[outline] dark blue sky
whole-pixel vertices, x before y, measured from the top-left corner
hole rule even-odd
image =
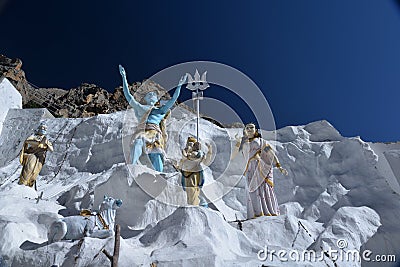
[[[0,23],[1,27],[0,52],[8,56],[21,58],[28,80],[40,87],[57,87],[66,89],[77,86],[83,82],[94,83],[110,91],[121,84],[117,66],[122,63],[127,70],[129,82],[140,81],[169,66],[187,61],[206,60],[227,64],[245,73],[262,89],[271,107],[278,128],[290,125],[299,125],[322,119],[328,120],[345,136],[359,136],[367,141],[400,141],[399,105],[400,95],[400,10],[396,1],[389,0],[273,1],[192,1],[104,1],[55,1],[9,0],[0,4]]]

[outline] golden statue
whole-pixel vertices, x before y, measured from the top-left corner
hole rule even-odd
[[[201,197],[200,195],[201,189],[204,183],[203,170],[207,167],[212,163],[212,147],[210,144],[206,144],[208,149],[207,155],[202,151],[200,142],[194,137],[189,137],[187,140],[186,147],[182,151],[183,157],[176,168],[181,171],[182,175],[181,183],[183,188],[186,192],[187,198],[187,204],[197,206],[201,205]]]
[[[46,134],[47,126],[42,123],[38,128],[35,134],[27,138],[24,143],[20,156],[20,162],[23,166],[19,181],[19,184],[23,184],[31,187],[35,184],[37,177],[42,168],[42,167],[45,162],[46,154],[47,150],[53,151],[53,147],[51,142],[47,138],[45,135]]]

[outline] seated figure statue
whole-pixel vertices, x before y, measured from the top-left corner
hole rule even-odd
[[[124,95],[130,105],[134,110],[137,117],[140,121],[138,129],[134,135],[130,155],[130,164],[136,164],[142,154],[143,149],[148,156],[155,170],[161,172],[163,171],[164,148],[166,140],[165,130],[162,124],[162,122],[179,96],[181,87],[186,82],[186,75],[182,76],[174,93],[171,99],[166,102],[165,104],[161,105],[156,92],[150,92],[145,95],[144,100],[146,101],[146,105],[139,103],[132,95],[129,90],[125,69],[119,64],[119,70],[122,77]]]

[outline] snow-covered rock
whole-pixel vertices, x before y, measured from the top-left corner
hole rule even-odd
[[[325,230],[318,237],[314,245],[317,248],[329,249],[330,248],[340,249],[345,245],[345,248],[354,249],[360,249],[361,245],[367,242],[370,237],[375,233],[380,225],[381,225],[379,216],[373,209],[363,206],[365,207],[343,207],[338,210],[330,221],[326,225]],[[341,245],[338,246],[338,240],[342,240],[345,240],[346,244]]]
[[[147,247],[151,246],[153,250],[152,255],[153,261],[165,266],[175,266],[179,265],[190,266],[211,266],[220,265],[223,261],[226,264],[232,263],[245,262],[252,258],[256,259],[257,252],[260,248],[242,232],[230,226],[223,218],[220,213],[201,207],[181,207],[168,217],[149,229],[145,230],[139,240],[143,245]],[[175,253],[174,257],[170,256]]]
[[[46,225],[57,217],[77,214],[80,209],[97,207],[104,194],[121,198],[124,204],[117,212],[116,220],[121,226],[121,266],[147,266],[154,262],[161,266],[213,266],[255,266],[263,264],[273,266],[305,266],[304,262],[260,261],[257,257],[261,248],[305,250],[333,245],[342,237],[354,248],[369,249],[377,253],[396,254],[400,243],[400,227],[396,220],[400,217],[400,196],[398,192],[399,154],[400,147],[393,145],[379,145],[367,143],[358,138],[344,138],[326,121],[316,122],[303,126],[291,126],[272,132],[262,132],[274,147],[282,164],[289,172],[288,177],[274,171],[275,188],[282,215],[275,217],[265,217],[238,222],[246,216],[246,195],[243,176],[243,159],[240,155],[231,161],[230,150],[236,144],[235,135],[243,129],[223,129],[201,119],[200,139],[212,144],[216,159],[205,173],[207,179],[203,193],[208,199],[210,208],[184,207],[186,196],[180,186],[180,177],[171,164],[179,159],[187,137],[195,132],[195,124],[189,111],[175,108],[168,123],[167,159],[164,173],[158,173],[145,165],[141,166],[126,164],[125,156],[129,151],[129,143],[137,122],[128,111],[81,119],[66,119],[46,117],[45,112],[40,110],[10,110],[1,137],[0,184],[0,212],[0,256],[11,266],[48,266],[55,264],[66,266],[103,266],[110,261],[100,252],[103,247],[112,252],[113,238],[102,240],[88,238],[75,242],[63,241],[46,246]],[[36,204],[37,192],[16,184],[21,168],[17,158],[23,141],[40,122],[48,124],[48,138],[54,143],[54,153],[47,153],[47,159],[38,179],[38,191],[43,193],[43,199]],[[311,264],[326,267],[326,262]]]
[[[21,109],[22,107],[22,96],[10,82],[7,78],[3,77],[0,77],[0,93],[2,97],[0,97],[0,134],[2,131],[3,126],[3,122],[4,122],[9,109]]]
[[[22,250],[19,247],[28,241],[41,243],[47,240],[47,229],[51,223],[58,217],[57,213],[62,207],[54,202],[46,201],[37,201],[38,196],[36,191],[32,188],[20,185],[3,187],[0,196],[0,249],[2,257],[7,260],[12,259],[15,254]]]
[[[318,121],[307,124],[303,129],[309,133],[310,133],[309,140],[313,142],[339,141],[344,139],[343,138],[340,134],[330,123],[325,120],[321,120],[323,121]]]
[[[304,208],[297,202],[287,202],[283,204],[279,206],[279,208],[282,216],[283,215],[292,215],[299,218],[304,210]]]
[[[316,237],[324,230],[322,223],[313,222],[301,219],[292,215],[281,215],[283,216],[266,217],[262,217],[252,220],[244,221],[242,224],[243,232],[252,240],[256,241],[256,243],[263,247],[266,246],[272,246],[289,249],[304,249],[311,245]]]

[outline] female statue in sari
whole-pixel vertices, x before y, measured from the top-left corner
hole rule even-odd
[[[283,168],[281,166],[272,148],[256,129],[254,124],[250,123],[245,126],[242,139],[237,144],[238,150],[242,152],[247,161],[245,170],[243,175],[246,179],[247,205],[247,218],[249,219],[261,216],[276,216],[280,214],[277,200],[273,189],[274,185],[273,180],[273,166],[275,166],[285,175],[287,175],[287,171]]]

